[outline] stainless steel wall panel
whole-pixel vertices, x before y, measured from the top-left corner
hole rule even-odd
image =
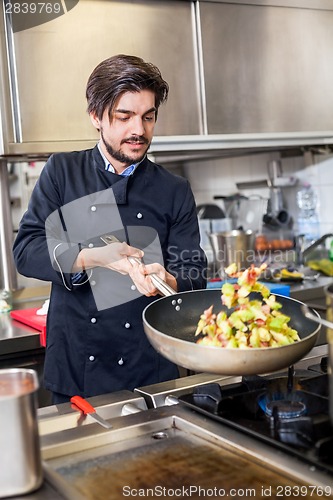
[[[10,88],[9,70],[7,56],[7,42],[5,29],[2,20],[2,6],[0,2],[0,155],[4,153],[5,147],[8,143],[14,140],[13,121]]]
[[[289,7],[287,8],[296,7],[306,9],[314,9],[329,10],[333,10],[332,0],[228,0],[228,4],[243,4],[264,6],[268,6]],[[200,2],[206,2],[227,3],[222,0],[200,0]]]
[[[300,132],[328,130],[333,130],[333,71],[332,58],[333,36],[333,12],[317,10],[209,2],[202,2],[200,7],[204,70],[205,74],[208,132],[211,134]]]

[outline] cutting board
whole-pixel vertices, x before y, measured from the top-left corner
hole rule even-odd
[[[31,309],[13,310],[10,312],[10,316],[14,319],[18,321],[39,331],[40,333],[40,342],[41,346],[46,347],[46,327],[47,315],[37,315],[36,313],[39,308],[29,308]]]

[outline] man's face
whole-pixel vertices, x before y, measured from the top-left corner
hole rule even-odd
[[[156,119],[155,94],[149,90],[143,90],[139,92],[127,92],[121,95],[116,102],[110,122],[107,109],[100,121],[94,113],[90,115],[93,125],[100,130],[101,144],[103,152],[117,172],[121,173],[126,167],[143,159],[150,145],[153,135]]]

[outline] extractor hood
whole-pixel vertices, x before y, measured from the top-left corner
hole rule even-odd
[[[262,149],[267,148],[271,149],[284,148],[291,148],[310,145],[325,146],[333,144],[333,129],[332,131],[312,132],[298,132],[274,133],[270,134],[266,133],[250,134],[218,134],[202,135],[180,136],[158,136],[154,138],[150,149],[152,154],[156,153],[173,152],[193,153],[198,152],[209,151],[222,152],[226,150],[232,150],[241,152],[245,149]]]

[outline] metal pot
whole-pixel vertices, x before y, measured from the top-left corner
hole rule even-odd
[[[37,375],[34,370],[22,369],[1,369],[0,374],[0,448],[1,452],[0,459],[0,498],[22,495],[35,490],[42,485],[42,471],[37,418],[37,399],[36,395],[39,385]]]
[[[255,254],[254,250],[255,238],[254,232],[250,230],[245,231],[236,230],[226,232],[214,233],[208,234],[213,251],[214,257],[214,261],[218,271],[223,274],[223,268],[228,266],[233,263],[237,264],[238,269],[244,269],[254,262]]]
[[[143,312],[143,323],[145,332],[153,347],[162,355],[176,364],[197,372],[204,372],[225,375],[252,375],[273,372],[287,367],[295,363],[305,356],[315,345],[320,328],[317,324],[305,317],[301,309],[304,304],[294,299],[277,295],[279,301],[282,305],[282,311],[291,318],[290,326],[298,331],[301,340],[289,345],[278,347],[243,349],[227,349],[196,344],[195,330],[200,316],[204,310],[213,305],[216,312],[226,308],[221,304],[221,291],[208,289],[177,293],[157,300],[147,306]]]
[[[327,333],[327,337],[329,356],[328,370],[329,384],[329,391],[330,419],[333,426],[333,285],[328,285],[330,286],[325,287],[325,291],[327,308],[327,320],[331,323],[330,328],[328,324]]]

